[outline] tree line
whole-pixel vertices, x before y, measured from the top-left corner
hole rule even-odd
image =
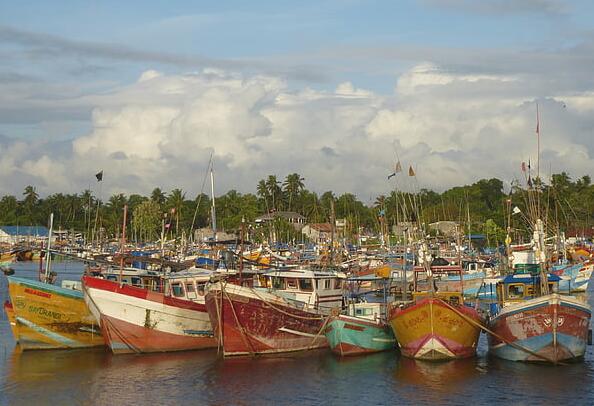
[[[217,228],[229,232],[238,232],[243,220],[250,224],[257,217],[267,213],[283,211],[293,211],[303,215],[308,223],[329,222],[333,214],[336,219],[345,219],[347,237],[354,237],[362,231],[376,233],[383,225],[388,231],[396,223],[407,221],[429,223],[442,220],[452,220],[464,223],[470,232],[487,234],[494,243],[503,241],[510,211],[514,206],[525,212],[529,209],[528,191],[534,187],[513,182],[511,191],[505,193],[503,181],[495,178],[480,180],[470,185],[453,187],[441,193],[426,189],[411,193],[394,190],[388,195],[378,195],[373,203],[365,204],[352,193],[337,195],[330,190],[319,195],[305,188],[305,179],[295,172],[281,180],[274,174],[257,182],[255,193],[241,193],[233,189],[215,198]],[[54,227],[83,233],[89,239],[103,232],[107,238],[115,238],[121,231],[124,205],[128,206],[128,235],[142,241],[156,240],[164,229],[173,236],[189,235],[195,229],[211,226],[211,198],[202,193],[190,199],[179,187],[168,192],[156,187],[149,196],[116,194],[101,202],[89,189],[73,194],[54,193],[42,199],[33,185],[25,186],[22,196],[5,195],[0,200],[0,225],[46,225],[50,214],[54,212]],[[574,180],[566,172],[552,176],[548,183],[535,181],[549,224],[560,230],[588,230],[593,226],[594,188],[588,175]]]

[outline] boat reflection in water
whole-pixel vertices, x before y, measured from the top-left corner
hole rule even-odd
[[[470,381],[485,372],[485,359],[473,358],[461,359],[438,363],[430,361],[417,360],[405,357],[400,357],[397,362],[397,367],[394,373],[396,380],[403,383],[423,386],[428,389],[444,393],[455,391]]]
[[[209,380],[207,372],[211,369],[211,364],[221,361],[215,351],[146,354],[142,356],[130,355],[115,356],[103,348],[98,349],[37,351],[33,352],[15,350],[6,361],[6,375],[0,383],[0,404],[37,404],[49,394],[56,404],[142,404],[149,398],[156,404],[184,403],[184,399],[196,399],[195,391],[205,391]]]

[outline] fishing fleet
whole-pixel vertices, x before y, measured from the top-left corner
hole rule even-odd
[[[397,350],[402,356],[419,360],[442,361],[476,356],[480,334],[486,335],[490,355],[509,360],[558,364],[581,359],[591,341],[591,310],[585,293],[594,267],[590,245],[564,245],[563,253],[548,241],[543,220],[535,219],[530,240],[514,245],[508,238],[506,246],[494,254],[482,253],[461,242],[460,236],[453,240],[438,236],[418,238],[410,234],[397,245],[344,249],[335,243],[329,250],[342,250],[341,261],[331,261],[324,249],[326,261],[304,254],[305,246],[284,246],[281,251],[269,246],[250,246],[239,238],[234,243],[218,244],[214,241],[196,247],[195,253],[181,258],[175,252],[145,249],[143,255],[131,255],[141,249],[122,240],[117,250],[109,255],[85,253],[86,269],[80,280],[55,282],[57,275],[51,269],[51,256],[60,255],[81,259],[72,247],[47,248],[40,257],[39,278],[34,280],[14,275],[7,276],[10,300],[4,304],[15,340],[23,350],[83,348],[104,346],[115,354],[218,349],[224,357],[269,355],[326,348],[341,357]]]

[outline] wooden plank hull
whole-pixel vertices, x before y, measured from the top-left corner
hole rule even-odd
[[[358,355],[395,349],[396,340],[390,327],[382,323],[350,316],[340,315],[331,320],[325,330],[325,335],[331,349],[336,354],[342,356]]]
[[[215,336],[221,341],[225,356],[269,354],[299,351],[328,347],[328,343],[323,333],[326,317],[318,312],[313,310],[300,309],[288,303],[278,296],[269,293],[235,285],[227,284],[223,291],[219,283],[210,288],[206,298],[206,305],[214,331]]]
[[[213,335],[211,325],[204,304],[170,297],[146,289],[125,285],[99,278],[83,277],[85,298],[92,312],[98,317],[106,343],[113,353],[139,353],[196,350],[216,347],[217,343]]]
[[[490,320],[489,328],[509,342],[517,344],[544,357],[542,358],[516,348],[493,336],[489,336],[489,351],[494,355],[500,358],[516,361],[527,361],[546,362],[546,359],[555,362],[577,359],[584,356],[586,349],[591,312],[588,306],[572,297],[553,294],[510,305]]]
[[[27,279],[15,277],[8,277],[9,289],[15,324],[12,329],[15,339],[24,350],[81,348],[105,345],[98,324],[86,305],[81,292]]]
[[[401,352],[404,356],[417,359],[434,360],[456,359],[470,357],[475,355],[480,332],[480,328],[463,317],[452,309],[439,298],[423,298],[406,307],[394,307],[390,309],[389,322],[395,334]],[[465,306],[455,306],[456,310],[462,313],[468,318],[480,324],[481,320],[476,310]]]

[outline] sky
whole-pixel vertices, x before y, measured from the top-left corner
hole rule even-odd
[[[544,178],[564,170],[575,178],[594,173],[594,4],[590,1],[540,0],[410,0],[394,1],[330,0],[308,1],[106,1],[96,2],[56,0],[0,3],[0,193],[21,196],[26,185],[34,185],[42,197],[52,193],[76,193],[88,188],[105,197],[115,193],[150,193],[153,188],[182,188],[190,199],[203,189],[209,158],[213,156],[217,195],[234,188],[243,193],[254,192],[258,181],[273,174],[281,180],[294,171],[304,177],[307,188],[316,192],[354,193],[365,202],[398,188],[413,191],[423,187],[440,191],[495,176],[506,183],[522,178],[521,162],[530,160],[535,172],[537,158],[536,107],[540,117],[540,172]],[[405,171],[387,180],[399,160]],[[93,174],[104,170],[104,181],[98,185]],[[407,177],[407,167],[413,166],[417,177]]]

